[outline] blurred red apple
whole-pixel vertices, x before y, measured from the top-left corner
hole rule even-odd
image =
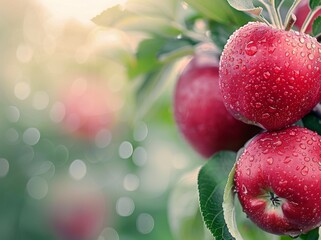
[[[50,220],[55,233],[64,240],[88,240],[97,239],[102,230],[105,219],[106,209],[105,204],[105,198],[103,194],[93,186],[81,183],[72,183],[61,182],[54,187],[50,204]]]
[[[106,86],[92,78],[86,78],[82,77],[75,80],[70,87],[67,88],[63,93],[63,103],[65,107],[65,114],[63,119],[63,123],[66,130],[78,137],[83,137],[89,139],[93,139],[102,130],[111,128],[116,114],[115,107],[118,104],[117,99]]]
[[[245,142],[259,132],[259,128],[246,124],[234,118],[226,109],[219,88],[219,70],[218,63],[214,56],[209,54],[196,54],[187,65],[179,77],[174,94],[174,114],[177,125],[180,131],[185,138],[192,146],[199,153],[206,158],[221,150],[237,150],[243,146]]]

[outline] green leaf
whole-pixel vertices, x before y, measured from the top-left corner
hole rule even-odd
[[[226,224],[224,219],[223,210],[223,199],[224,191],[227,179],[228,179],[229,173],[235,163],[236,155],[234,152],[223,151],[216,154],[204,165],[200,171],[198,178],[198,184],[200,204],[201,211],[206,225],[212,233],[216,240],[234,239],[229,232]]]
[[[317,229],[312,230],[309,232],[305,234],[300,235],[300,239],[305,240],[318,240],[319,238],[319,228],[315,228]]]
[[[173,190],[170,195],[169,202],[168,210],[169,220],[169,224],[174,235],[176,240],[193,240],[197,239],[202,240],[208,239],[209,240],[213,238],[209,231],[206,227],[203,221],[200,210],[199,206],[197,184],[197,179],[199,168],[194,170],[183,175],[183,176],[174,186]]]
[[[231,34],[239,27],[235,25],[227,25],[212,21],[208,23],[211,30],[211,37],[215,43],[218,48],[222,51],[223,50],[226,43]]]
[[[234,185],[235,165],[234,165],[228,177],[228,180],[225,188],[223,200],[223,204],[224,218],[225,220],[230,233],[237,240],[243,240],[243,239],[239,231],[236,222],[235,211],[234,198],[235,200]]]
[[[310,0],[309,5],[311,9],[312,10],[313,10],[319,6],[321,6],[321,0]]]
[[[152,39],[147,39],[142,41],[139,45],[137,50],[136,59],[136,63],[129,66],[128,67],[128,74],[129,78],[135,78],[140,75],[143,74],[153,71],[154,71],[162,66],[158,60],[158,54],[163,47],[166,42],[166,39],[162,38],[150,38]]]
[[[116,28],[123,31],[142,32],[146,32],[146,33],[169,37],[173,37],[181,34],[180,26],[174,21],[161,17],[138,14],[125,9],[123,9],[119,6],[115,6],[106,10],[91,20],[98,25],[111,28]]]
[[[214,0],[216,1],[210,0],[185,0],[186,4],[187,3],[207,18],[213,20],[217,22],[228,24],[237,24],[240,22],[244,22],[244,20],[248,20],[248,16],[245,15],[245,14],[235,10],[228,4],[226,0]]]
[[[317,132],[320,136],[321,134],[321,119],[314,114],[315,113],[311,113],[307,115],[302,119],[304,126],[305,127],[311,130]]]
[[[253,0],[227,0],[230,5],[234,8],[240,11],[242,11],[247,12],[256,16],[260,16],[262,12],[263,9],[260,7],[255,7],[253,4]]]
[[[158,99],[165,88],[166,83],[176,77],[177,73],[177,68],[176,64],[167,64],[156,70],[148,73],[143,77],[142,82],[138,88],[136,92],[136,103],[138,108],[136,115],[136,120],[141,119],[148,111],[153,105],[157,99]]]
[[[313,23],[312,28],[312,32],[314,36],[317,36],[321,34],[321,16],[320,16],[316,18]]]

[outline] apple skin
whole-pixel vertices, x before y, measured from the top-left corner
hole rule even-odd
[[[224,105],[222,97],[219,88],[219,70],[217,61],[214,55],[204,54],[199,54],[194,56],[191,60],[185,67],[183,71],[180,75],[175,88],[174,97],[174,117],[179,130],[184,137],[196,151],[206,158],[221,150],[237,150],[244,145],[245,142],[259,132],[259,128],[245,124],[233,117],[227,110]]]
[[[308,0],[302,0],[295,10],[294,13],[296,17],[297,18],[295,23],[294,24],[299,30],[301,29],[304,22],[310,11],[309,2]],[[314,15],[310,23],[306,29],[305,33],[311,33],[312,29],[312,25],[314,20],[319,16],[321,15],[321,9],[314,14]]]
[[[296,236],[320,226],[321,222],[321,155],[321,136],[305,128],[295,126],[275,132],[265,132],[254,137],[245,147],[243,152],[237,161],[234,179],[236,191],[244,212],[245,212],[250,219],[261,228],[266,231],[274,234]]]

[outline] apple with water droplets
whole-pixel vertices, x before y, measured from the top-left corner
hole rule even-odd
[[[305,128],[294,126],[279,131],[262,133],[253,138],[245,147],[243,152],[237,160],[234,181],[237,194],[244,211],[251,220],[264,230],[274,234],[296,236],[320,226],[321,222],[321,144],[321,137],[314,132]]]
[[[270,26],[265,23],[251,22],[234,32],[226,44],[221,57],[220,64],[220,87],[226,107],[236,118],[248,123],[257,125],[268,130],[277,130],[290,125],[301,119],[305,115],[320,101],[321,71],[321,46],[316,39],[306,34],[291,30],[287,31]]]
[[[225,108],[219,88],[219,73],[218,62],[214,55],[204,53],[202,54],[196,54],[184,68],[183,72],[181,73],[177,82],[174,94],[174,115],[178,128],[187,141],[191,144],[196,151],[206,158],[221,150],[237,150],[244,145],[246,141],[258,133],[259,129],[253,126],[248,125],[234,118]]]

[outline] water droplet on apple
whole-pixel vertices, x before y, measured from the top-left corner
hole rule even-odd
[[[270,165],[272,165],[274,161],[275,160],[271,157],[270,156],[267,160],[267,163]]]
[[[256,73],[256,69],[253,69],[249,71],[250,76],[251,75],[254,75]]]
[[[314,54],[312,53],[311,52],[308,56],[309,59],[312,60],[314,59]]]
[[[264,72],[263,74],[263,76],[267,81],[269,79],[271,75],[270,72],[266,71],[268,72]]]
[[[263,115],[262,113],[262,118],[265,119],[270,117],[270,114],[268,113],[264,113]]]
[[[306,149],[306,145],[302,143],[299,145],[301,149],[305,150]]]
[[[278,146],[282,145],[282,141],[279,140],[273,143],[274,146]]]
[[[249,168],[246,170],[246,173],[249,177],[251,174],[251,170]]]
[[[245,185],[243,183],[242,186],[242,193],[247,194],[248,192],[248,191]]]
[[[291,162],[291,158],[290,157],[286,157],[283,161],[286,165],[288,163]]]
[[[255,104],[256,109],[257,108],[258,109],[262,107],[262,103],[258,102]]]
[[[309,170],[310,169],[306,166],[305,166],[301,169],[301,173],[304,177],[305,176],[308,174]]]
[[[280,73],[281,72],[281,68],[277,66],[274,68],[274,72],[276,73]]]
[[[252,41],[251,41],[246,45],[245,49],[245,53],[249,56],[254,56],[257,52],[258,50],[256,44]]]
[[[302,43],[306,42],[305,41],[303,37],[300,37],[300,42]]]

